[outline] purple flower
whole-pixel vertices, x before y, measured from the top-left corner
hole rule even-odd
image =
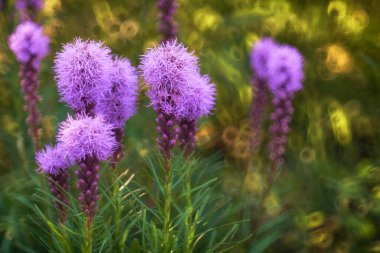
[[[140,68],[144,79],[150,89],[147,93],[147,95],[150,99],[152,104],[155,109],[160,109],[163,113],[172,114],[175,110],[176,106],[180,101],[182,94],[187,88],[189,79],[193,79],[193,76],[199,73],[198,61],[196,57],[185,48],[181,43],[177,43],[177,41],[169,41],[159,45],[157,48],[150,49],[142,56]]]
[[[47,145],[45,149],[40,151],[36,155],[36,160],[39,166],[39,170],[49,175],[49,186],[52,193],[56,198],[52,200],[54,205],[58,210],[59,217],[61,223],[64,223],[67,215],[67,209],[68,201],[66,193],[69,189],[69,174],[67,170],[70,166],[70,164],[67,151],[59,145],[54,147]]]
[[[265,79],[269,76],[268,75],[269,68],[268,63],[272,55],[272,52],[278,48],[278,44],[268,37],[265,37],[256,43],[251,53],[250,61],[251,65],[252,68],[256,75],[259,79]]]
[[[159,31],[163,36],[163,41],[165,41],[174,40],[176,36],[177,32],[177,26],[175,22],[173,17],[175,13],[177,8],[177,4],[176,0],[158,0],[157,5],[159,12],[158,19],[159,17]]]
[[[23,11],[28,9],[32,9],[34,11],[38,11],[42,9],[43,7],[43,0],[17,0],[16,4],[15,5],[18,10]]]
[[[288,94],[292,95],[303,88],[302,83],[304,77],[303,72],[303,58],[299,51],[291,46],[287,46],[283,45],[274,50],[273,51],[270,58],[268,62],[268,85],[270,89],[274,96],[279,97],[284,97]]]
[[[9,38],[9,46],[10,48],[16,56],[17,60],[22,63],[25,63],[32,60],[33,62],[33,67],[38,70],[40,63],[41,59],[45,57],[49,51],[48,45],[49,43],[49,38],[43,34],[43,30],[42,27],[35,23],[30,21],[25,21],[17,26],[15,31]]]
[[[116,128],[122,128],[127,120],[136,113],[136,106],[138,91],[138,79],[135,68],[131,64],[127,58],[116,58],[113,62],[113,66],[111,78],[112,87],[100,101],[96,108],[96,112],[104,115],[105,120],[110,123]]]
[[[113,152],[116,148],[117,144],[112,132],[113,126],[105,121],[102,115],[97,115],[96,117],[92,117],[82,114],[78,114],[74,120],[71,116],[68,116],[67,120],[60,124],[58,136],[58,142],[63,148],[69,152],[71,159],[77,161],[85,159],[89,156],[93,156],[100,160],[106,160]]]
[[[112,84],[112,57],[110,54],[110,49],[102,45],[102,43],[88,40],[83,42],[79,37],[71,43],[65,44],[63,50],[56,55],[54,68],[56,76],[58,91],[61,96],[61,101],[66,102],[74,111],[79,112],[85,110],[90,113],[92,108],[100,101],[111,88]]]
[[[216,91],[215,88],[215,84],[210,83],[210,78],[206,75],[202,76],[194,75],[193,79],[187,80],[190,82],[187,89],[185,90],[180,98],[180,102],[178,103],[174,113],[176,117],[182,120],[187,120],[189,121],[194,120],[198,120],[202,116],[210,114],[213,109],[215,105],[215,95]]]
[[[36,160],[40,171],[50,175],[57,175],[64,171],[66,171],[70,166],[69,160],[67,154],[67,152],[59,145],[55,147],[49,146],[51,145],[46,145],[45,149],[42,150],[36,153]]]

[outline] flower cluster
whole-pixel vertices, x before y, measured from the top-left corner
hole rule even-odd
[[[111,55],[111,50],[99,42],[89,40],[85,41],[78,38],[72,43],[66,44],[61,52],[56,55],[54,68],[59,92],[62,101],[66,102],[75,112],[75,117],[68,116],[67,120],[60,124],[59,131],[57,136],[58,144],[54,150],[48,146],[45,151],[38,153],[36,158],[40,165],[42,171],[46,173],[58,183],[65,183],[60,162],[68,160],[70,165],[78,164],[79,168],[75,173],[78,179],[77,187],[80,192],[79,200],[81,208],[88,219],[86,224],[90,226],[97,210],[96,203],[98,197],[98,190],[100,162],[109,159],[116,153],[121,151],[121,144],[125,123],[136,111],[137,89],[137,75],[135,70],[127,59]],[[55,188],[50,187],[54,195],[62,196]],[[50,151],[50,160],[45,160],[45,154]]]
[[[170,150],[175,144],[179,132],[181,147],[187,146],[193,148],[195,139],[195,128],[196,124],[190,122],[197,121],[201,116],[209,114],[214,107],[215,99],[215,89],[214,84],[210,84],[209,76],[201,76],[198,64],[198,59],[181,44],[174,40],[160,44],[157,48],[150,49],[142,56],[140,68],[142,75],[149,88],[147,94],[158,116],[156,121],[158,125],[157,128],[159,134],[158,145],[161,151],[168,160],[170,159]],[[185,124],[186,122],[187,126],[182,128],[180,124]],[[180,129],[175,129],[178,122]]]
[[[286,45],[280,45],[269,38],[265,38],[256,43],[251,55],[251,65],[255,74],[254,81],[254,89],[256,97],[252,109],[251,130],[255,132],[259,132],[263,121],[263,115],[266,97],[266,91],[269,90],[272,95],[272,104],[274,108],[271,115],[272,125],[270,128],[271,136],[269,143],[270,158],[273,162],[275,168],[283,163],[283,156],[285,152],[285,145],[287,141],[287,137],[292,114],[293,113],[292,102],[295,93],[303,88],[302,82],[304,77],[303,72],[303,58],[296,48]],[[256,139],[252,143],[254,146],[257,142],[258,135],[253,135]]]

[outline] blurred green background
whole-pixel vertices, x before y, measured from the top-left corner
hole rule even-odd
[[[298,48],[305,58],[305,75],[304,90],[295,97],[295,111],[286,156],[286,162],[265,205],[265,213],[259,221],[269,226],[231,252],[326,252],[343,253],[380,252],[380,51],[380,0],[323,0],[315,1],[293,0],[180,0],[176,18],[179,28],[178,39],[199,55],[202,74],[208,74],[218,87],[217,107],[213,116],[201,121],[198,137],[198,154],[222,152],[225,166],[220,176],[225,194],[235,198],[243,190],[253,197],[259,196],[263,188],[263,176],[266,172],[266,138],[252,169],[245,171],[244,165],[249,156],[248,147],[247,124],[252,96],[249,54],[253,44],[263,36],[271,36],[280,42],[290,44]],[[43,62],[40,76],[42,101],[41,106],[44,143],[54,142],[58,123],[64,119],[70,110],[58,101],[52,68],[54,54],[61,49],[63,43],[69,42],[76,36],[104,41],[115,53],[129,58],[136,67],[139,63],[139,57],[148,48],[158,44],[160,38],[157,32],[155,1],[151,0],[45,0],[45,7],[38,19],[51,39],[51,55]],[[0,192],[0,241],[2,245],[28,243],[18,240],[16,234],[19,218],[14,216],[17,201],[10,196],[33,193],[24,189],[29,180],[27,171],[35,171],[34,154],[31,142],[26,130],[22,96],[20,92],[17,63],[7,46],[7,38],[19,21],[11,0],[0,13]],[[144,163],[144,157],[154,150],[154,114],[148,106],[142,82],[138,114],[128,121],[126,128],[125,149],[127,157],[133,161],[133,169],[138,173],[139,164]]]

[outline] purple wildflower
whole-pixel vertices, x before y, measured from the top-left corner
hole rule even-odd
[[[25,104],[24,108],[28,115],[27,120],[29,127],[28,132],[32,138],[35,149],[38,149],[41,131],[39,127],[40,123],[40,114],[35,105],[40,101],[40,97],[38,94],[39,83],[38,78],[38,74],[42,58],[46,56],[49,50],[48,48],[49,40],[43,33],[42,27],[30,21],[25,21],[17,26],[16,30],[9,38],[9,46],[16,56],[21,65],[19,73],[21,86],[23,92]]]
[[[147,94],[150,99],[153,106],[156,109],[160,108],[163,112],[163,113],[170,114],[174,113],[184,90],[187,89],[188,84],[188,80],[193,79],[194,75],[199,73],[198,60],[193,54],[188,52],[184,46],[176,41],[171,41],[161,44],[156,48],[150,49],[142,56],[140,68],[144,79],[150,89]]]
[[[271,115],[272,125],[270,128],[271,136],[269,144],[270,158],[274,163],[276,167],[283,163],[283,155],[285,152],[285,147],[287,140],[287,136],[290,130],[289,125],[290,124],[293,112],[292,101],[295,93],[303,88],[302,84],[303,78],[303,57],[296,49],[289,46],[282,46],[274,51],[268,63],[269,72],[269,78],[268,82],[269,88],[273,95],[272,104],[274,109]]]
[[[279,97],[284,97],[288,95],[288,94],[292,95],[296,92],[302,89],[302,82],[304,77],[302,67],[303,69],[303,58],[301,54],[295,48],[288,46],[281,46],[272,52],[270,59],[268,62],[268,84],[270,89],[274,96]]]
[[[39,167],[39,171],[46,173],[49,177],[49,186],[52,193],[55,197],[53,201],[54,206],[58,209],[58,215],[61,223],[65,223],[64,222],[67,216],[67,210],[68,200],[66,195],[69,189],[69,174],[67,170],[70,166],[69,160],[67,156],[67,152],[58,145],[57,147],[52,147],[47,145],[45,149],[40,151],[36,154],[36,160]]]
[[[18,10],[20,14],[21,20],[34,20],[37,13],[39,11],[43,8],[43,0],[17,0],[15,5]]]
[[[75,120],[70,116],[63,122],[60,125],[58,136],[58,140],[62,147],[70,152],[69,156],[74,160],[77,161],[84,159],[88,156],[94,156],[101,160],[106,160],[112,153],[116,147],[116,143],[112,132],[113,126],[107,123],[102,115],[99,115],[92,117],[82,114],[78,114]]]
[[[160,11],[158,16],[159,20],[159,32],[161,33],[163,37],[162,41],[164,42],[165,41],[174,40],[176,36],[177,32],[177,26],[174,20],[174,15],[177,9],[177,4],[176,0],[158,0],[157,5],[157,6],[159,10]]]
[[[37,152],[36,156],[36,160],[38,164],[40,172],[43,172],[50,175],[57,175],[67,170],[70,166],[69,158],[67,153],[61,146],[53,147],[49,145],[46,145],[45,149],[38,152]]]
[[[148,50],[142,58],[140,68],[145,81],[150,89],[147,94],[157,114],[157,130],[159,134],[157,141],[160,150],[165,157],[166,165],[166,170],[169,171],[171,155],[171,149],[175,146],[178,130],[176,127],[177,121],[176,113],[184,95],[189,88],[189,80],[193,80],[195,75],[199,75],[199,69],[197,59],[193,54],[188,52],[186,48],[181,44],[174,40],[163,43],[156,48]]]
[[[113,71],[111,76],[112,84],[111,90],[106,93],[105,97],[100,100],[96,107],[96,112],[102,114],[107,122],[113,125],[114,129],[113,129],[115,137],[118,142],[118,146],[113,155],[111,163],[114,165],[122,158],[122,140],[124,136],[124,125],[127,120],[136,113],[136,106],[138,91],[138,77],[135,69],[131,64],[127,58],[116,58],[113,63]]]
[[[45,57],[48,54],[49,50],[48,46],[49,42],[49,38],[43,34],[43,30],[42,27],[35,23],[30,21],[25,21],[18,25],[15,31],[9,38],[9,46],[15,55],[18,61],[25,64],[31,61],[34,69],[39,69],[41,59]]]
[[[113,126],[107,123],[101,115],[91,117],[84,114],[77,114],[76,119],[74,119],[69,116],[67,120],[61,124],[59,129],[58,140],[60,144],[64,148],[70,152],[70,157],[77,162],[79,166],[79,170],[75,171],[78,181],[77,186],[80,192],[79,201],[81,203],[81,207],[87,218],[87,227],[90,228],[93,219],[97,210],[96,203],[99,197],[98,192],[99,172],[99,162],[108,158],[114,151],[117,145],[115,138],[112,131]]]
[[[215,85],[210,82],[210,78],[206,75],[204,76],[194,76],[194,78],[188,81],[190,82],[188,89],[183,94],[181,98],[181,102],[177,104],[176,112],[175,114],[179,121],[180,132],[179,133],[179,140],[181,149],[184,151],[186,157],[188,157],[195,147],[195,138],[197,130],[197,122],[200,117],[210,114],[213,109],[215,105]]]
[[[90,115],[94,107],[105,95],[111,89],[112,83],[111,73],[113,64],[109,48],[105,47],[102,43],[88,40],[83,42],[79,37],[72,43],[65,44],[63,50],[56,55],[54,68],[56,76],[58,91],[61,96],[61,101],[65,102],[77,113],[83,111]]]
[[[111,78],[112,85],[110,90],[106,92],[106,94],[100,101],[96,108],[96,112],[104,115],[105,120],[111,124],[116,128],[122,128],[127,120],[136,113],[136,106],[138,91],[138,79],[135,68],[131,64],[127,58],[116,58],[113,63],[113,66]]]
[[[250,59],[251,66],[257,78],[264,80],[267,78],[268,74],[268,67],[269,69],[268,62],[272,55],[272,52],[279,46],[270,38],[264,38],[260,40],[260,41],[256,43],[252,51]]]

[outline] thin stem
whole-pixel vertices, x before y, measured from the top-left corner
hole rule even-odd
[[[186,163],[185,190],[186,190],[186,237],[185,242],[186,240],[186,247],[185,252],[188,253],[192,252],[193,242],[194,242],[195,230],[195,225],[193,219],[192,220],[193,214],[193,208],[191,198],[191,168],[189,165],[188,160]]]
[[[164,252],[170,252],[171,250],[171,244],[170,239],[171,235],[170,231],[171,225],[171,207],[172,203],[171,190],[171,179],[172,173],[170,169],[166,172],[165,178],[164,199],[164,236],[163,240]],[[169,167],[170,165],[170,160],[169,162]]]

